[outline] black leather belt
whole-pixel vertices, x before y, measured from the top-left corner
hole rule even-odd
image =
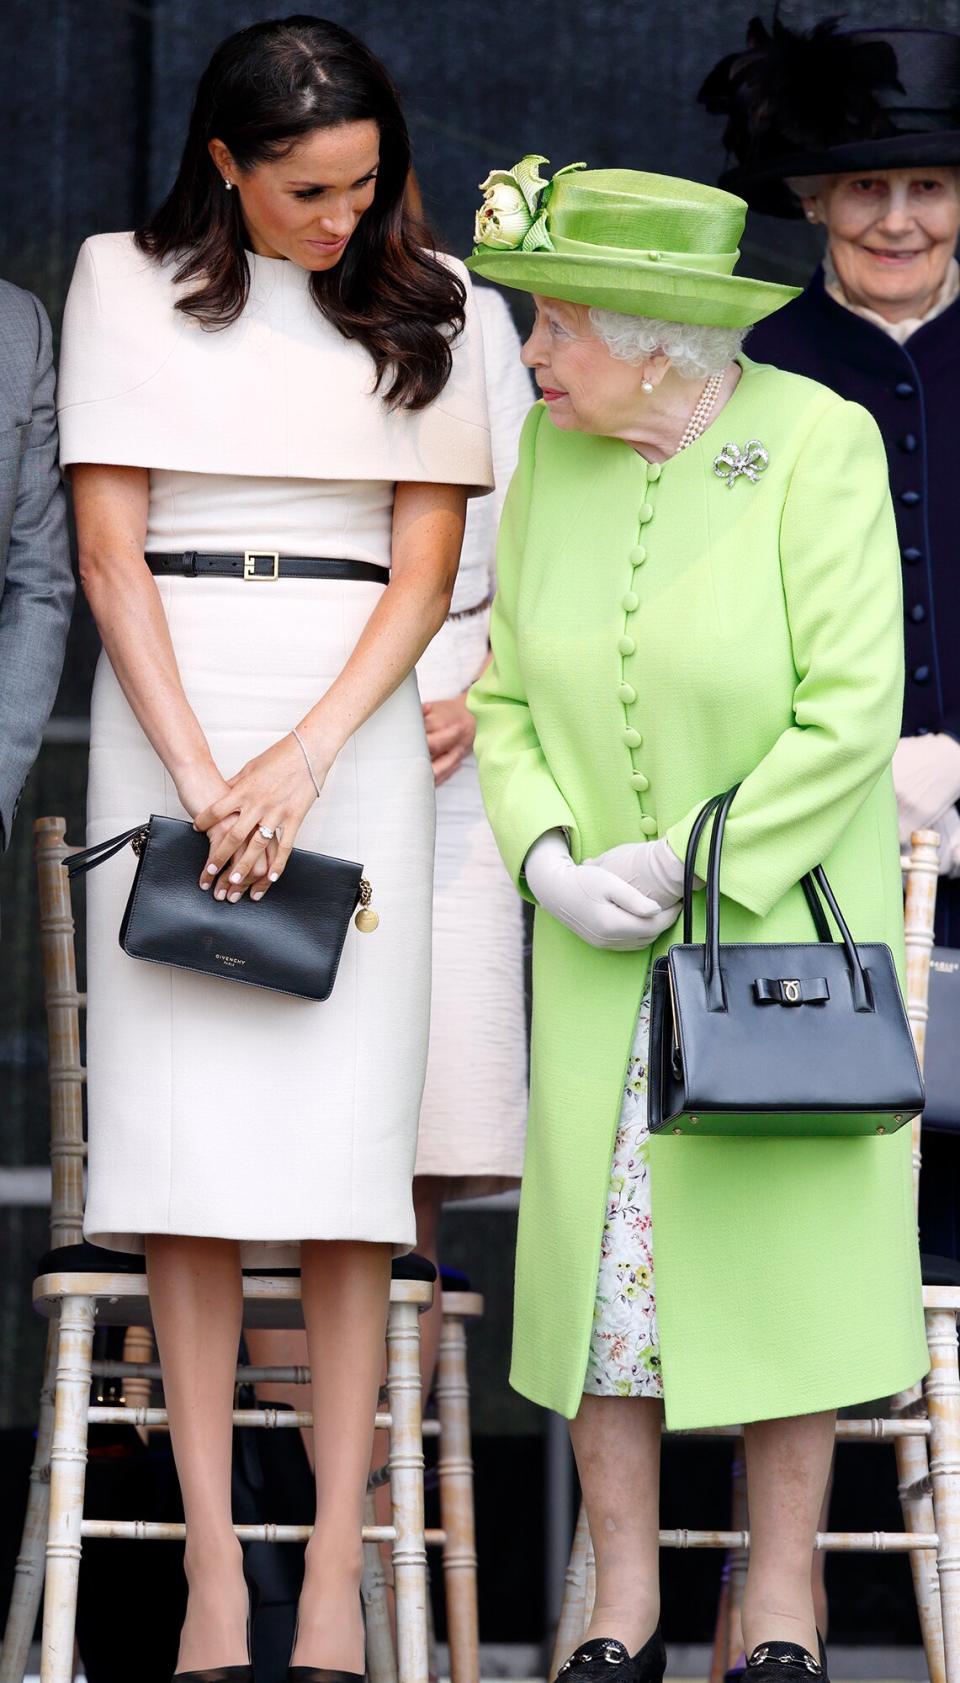
[[[389,569],[378,564],[346,558],[287,557],[266,549],[252,549],[239,554],[220,554],[193,552],[146,554],[145,559],[151,573],[157,576],[201,576],[234,577],[249,581],[272,582],[280,578],[360,580],[387,585],[390,579]]]

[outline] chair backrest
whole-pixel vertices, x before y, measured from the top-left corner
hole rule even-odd
[[[907,1011],[921,1068],[924,1061],[931,956],[934,943],[934,921],[938,880],[939,852],[939,834],[931,830],[917,830],[911,835],[911,854],[906,864],[905,937],[907,961]],[[912,1126],[914,1197],[918,1200],[921,1163],[921,1117],[915,1117]]]
[[[79,850],[66,844],[66,821],[60,817],[39,817],[34,823],[39,891],[41,949],[49,1047],[48,1062],[50,1097],[50,1150],[52,1174],[50,1236],[52,1248],[82,1241],[84,1186],[83,1090],[86,1077],[80,1054],[80,1012],[86,997],[78,991],[75,945],[75,927],[65,860]]]

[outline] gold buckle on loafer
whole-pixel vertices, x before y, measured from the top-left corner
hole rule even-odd
[[[244,580],[271,582],[279,579],[279,552],[246,550],[244,554],[243,576]],[[272,572],[257,572],[257,561],[266,561],[272,564]]]

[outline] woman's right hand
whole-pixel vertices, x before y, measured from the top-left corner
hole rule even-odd
[[[526,882],[537,903],[587,943],[604,950],[640,950],[651,945],[675,923],[680,909],[678,902],[665,910],[615,873],[593,862],[575,865],[562,832],[555,829],[538,838],[529,851],[524,864]]]
[[[193,819],[216,801],[230,794],[230,786],[212,762],[207,765],[190,767],[176,779],[177,791],[181,804]],[[222,818],[207,834],[211,845],[218,844],[229,830],[236,815],[232,812]],[[200,889],[209,890],[213,885],[213,878],[204,870],[199,881]],[[267,866],[264,862],[261,872],[252,874],[265,874]],[[221,894],[218,889],[217,898],[225,898],[226,889]]]

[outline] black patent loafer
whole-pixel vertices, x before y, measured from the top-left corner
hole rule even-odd
[[[560,1666],[555,1683],[662,1683],[666,1667],[666,1653],[659,1625],[636,1655],[630,1656],[625,1645],[618,1640],[597,1638],[583,1644]]]
[[[825,1665],[826,1655],[821,1643],[821,1660],[817,1659],[800,1645],[782,1641],[771,1641],[757,1646],[748,1658],[745,1671],[741,1674],[745,1683],[809,1683],[809,1679],[816,1679],[818,1683],[829,1683]]]

